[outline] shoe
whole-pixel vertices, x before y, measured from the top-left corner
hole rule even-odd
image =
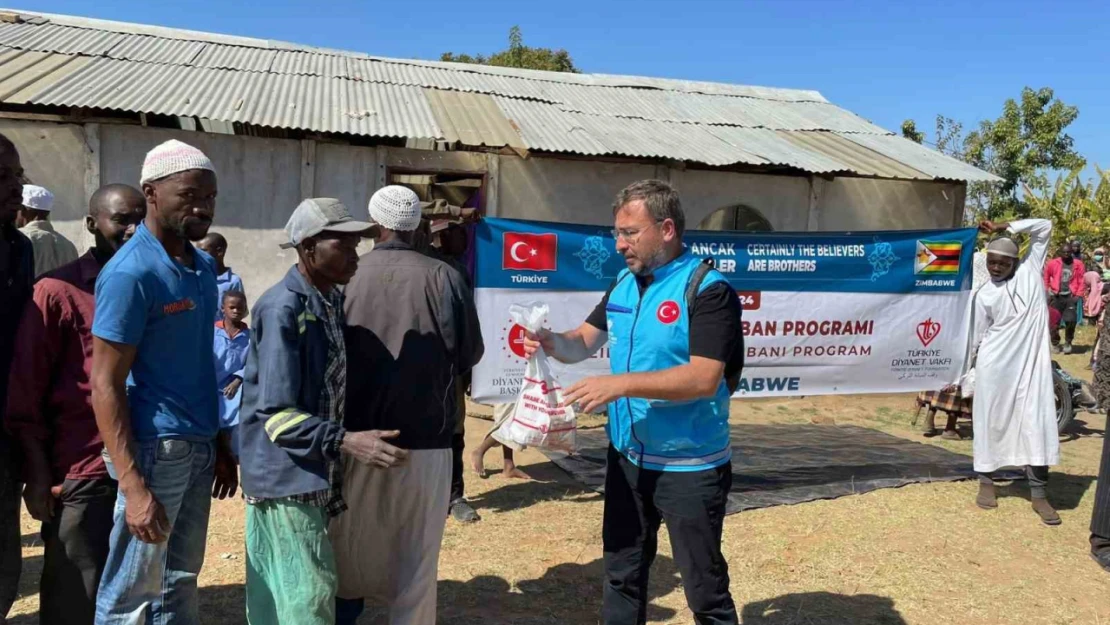
[[[1053,354],[1057,354],[1058,355],[1062,353],[1061,345],[1057,344],[1053,344],[1051,348]]]
[[[997,508],[997,502],[994,484],[986,484],[980,483],[979,492],[976,499],[976,505],[985,510],[992,510]]]
[[[450,503],[449,513],[454,520],[464,523],[473,523],[481,520],[480,516],[474,508],[464,499],[458,499]]]
[[[1092,550],[1090,553],[1091,558],[1106,572],[1110,573],[1110,550]]]
[[[1051,526],[1055,526],[1060,525],[1062,521],[1054,508],[1049,503],[1046,498],[1033,497],[1032,500],[1032,506],[1034,510],[1045,524]]]
[[[962,440],[962,438],[958,431],[952,430],[945,430],[941,435],[942,440],[958,441]]]
[[[1073,347],[1071,343],[1065,343],[1063,347],[1063,354],[1068,355],[1072,354],[1073,352]]]
[[[932,437],[937,435],[935,423],[935,411],[930,410],[927,414],[922,428],[922,432],[925,437]]]

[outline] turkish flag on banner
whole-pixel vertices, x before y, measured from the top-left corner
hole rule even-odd
[[[557,234],[551,233],[542,234],[507,232],[503,234],[503,269],[542,271],[555,271],[557,267]]]

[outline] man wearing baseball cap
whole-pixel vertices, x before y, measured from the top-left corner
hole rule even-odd
[[[54,230],[53,226],[48,219],[54,203],[54,196],[47,188],[26,183],[23,187],[23,206],[16,218],[16,225],[32,242],[34,253],[35,274],[36,278],[50,271],[76,260],[79,254],[73,243]]]
[[[409,451],[407,462],[388,469],[347,462],[344,477],[351,511],[332,521],[330,531],[339,573],[336,624],[354,625],[363,609],[364,597],[388,605],[390,625],[435,623],[438,556],[448,513],[458,377],[466,374],[482,356],[483,348],[476,310],[462,275],[445,263],[413,249],[413,236],[421,221],[420,201],[413,191],[403,186],[387,186],[374,193],[369,205],[369,215],[380,231],[374,249],[359,260],[358,270],[346,290],[348,359],[352,380],[344,423],[349,431],[384,430],[396,435],[395,445]]]
[[[372,224],[354,219],[343,203],[331,198],[305,199],[294,211],[285,228],[289,240],[280,247],[296,249],[298,260],[282,281],[265,292],[255,305],[252,335],[244,375],[240,429],[242,485],[248,503],[246,525],[247,575],[247,620],[254,625],[331,625],[335,619],[336,562],[327,535],[328,521],[347,508],[343,495],[341,455],[349,456],[359,464],[387,468],[404,462],[407,453],[383,441],[398,432],[347,432],[343,425],[347,388],[347,355],[345,351],[343,293],[335,286],[349,283],[358,265],[356,248],[361,236]]]
[[[90,382],[95,419],[105,444],[108,473],[119,482],[108,556],[97,594],[96,624],[119,625],[156,621],[168,625],[199,623],[196,579],[203,564],[211,498],[234,496],[238,475],[226,437],[220,436],[212,352],[216,298],[215,266],[210,256],[191,245],[206,234],[214,216],[217,181],[212,162],[198,149],[178,141],[167,141],[148,152],[142,166],[141,186],[148,210],[142,225],[105,266],[96,281]]]

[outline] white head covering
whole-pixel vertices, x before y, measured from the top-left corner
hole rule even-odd
[[[1019,250],[1017,245],[1010,238],[999,238],[990,242],[987,247],[987,253],[1013,258],[1019,258]]]
[[[22,193],[23,193],[22,205],[27,208],[43,211],[51,211],[54,201],[54,196],[50,191],[43,187],[31,184],[24,184]]]
[[[421,219],[421,207],[419,199],[415,192],[406,187],[398,185],[390,185],[383,188],[374,193],[369,203],[369,215],[372,223],[397,232],[408,232],[415,231],[419,226]]]
[[[142,168],[140,184],[158,180],[180,172],[196,169],[208,170],[215,172],[214,166],[207,156],[197,148],[176,140],[169,140],[157,146],[147,153]]]

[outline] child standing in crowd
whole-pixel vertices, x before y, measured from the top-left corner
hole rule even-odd
[[[238,429],[243,377],[250,340],[250,331],[244,320],[248,313],[246,295],[240,291],[228,290],[223,293],[221,301],[221,320],[216,322],[214,341],[214,354],[219,405],[220,428],[229,431],[231,444],[236,460],[239,456],[239,438]]]
[[[223,301],[223,295],[229,291],[236,291],[245,295],[245,289],[241,278],[225,265],[225,256],[228,246],[226,239],[218,233],[210,232],[206,237],[195,245],[210,255],[216,263],[217,275],[218,301]],[[217,311],[216,321],[222,320],[223,316],[222,311]]]

